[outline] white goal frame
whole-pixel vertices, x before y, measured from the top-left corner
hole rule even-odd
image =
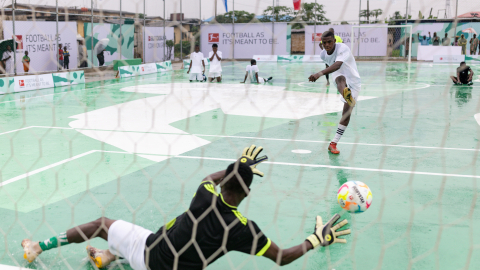
[[[412,31],[413,29],[412,25],[353,25],[351,35],[352,39],[351,46],[352,46],[351,50],[353,53],[354,39],[354,33],[355,29],[366,28],[406,28],[410,30],[409,33],[409,40],[408,63],[411,63],[412,40],[413,35]],[[357,44],[361,44],[358,41],[359,36],[358,38],[357,36]]]

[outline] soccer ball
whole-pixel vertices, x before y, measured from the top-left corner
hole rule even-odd
[[[362,182],[358,181],[348,181],[341,186],[338,191],[337,196],[337,200],[340,206],[344,209],[352,213],[361,213],[367,210],[371,206],[372,200],[372,193],[368,186]]]

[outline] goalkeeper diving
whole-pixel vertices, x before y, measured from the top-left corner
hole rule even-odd
[[[252,255],[267,257],[279,265],[285,265],[294,261],[310,250],[320,246],[326,246],[336,243],[346,243],[345,239],[338,238],[338,236],[350,234],[350,229],[338,230],[347,224],[347,219],[337,223],[340,217],[337,213],[324,225],[321,217],[317,215],[314,232],[300,244],[287,249],[281,249],[261,231],[255,222],[244,217],[237,208],[249,193],[254,174],[263,177],[263,173],[256,166],[267,158],[258,156],[264,148],[253,145],[244,149],[241,157],[224,170],[213,173],[202,180],[192,200],[188,210],[161,227],[156,233],[123,220],[114,220],[103,217],[96,220],[70,229],[65,232],[41,242],[24,239],[21,244],[24,250],[24,258],[31,263],[44,251],[73,243],[80,243],[98,237],[108,241],[108,249],[102,250],[90,246],[86,247],[88,256],[98,268],[106,267],[116,259],[123,258],[127,260],[132,268],[137,270],[190,269],[203,269],[230,251],[237,251]],[[216,191],[220,186],[220,192]]]

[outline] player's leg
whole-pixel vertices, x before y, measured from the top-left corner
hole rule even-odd
[[[330,85],[329,78],[329,74],[326,74],[327,85],[326,83],[327,86]],[[330,66],[326,64],[326,68],[327,68]]]
[[[345,131],[349,123],[351,114],[353,110],[353,106],[349,105],[347,101],[343,101],[345,102],[342,113],[342,118],[341,118],[334,138],[329,145],[328,150],[333,154],[338,154],[341,152],[336,148],[337,144],[341,138]],[[338,76],[335,81],[337,85],[337,89],[340,94],[344,97],[345,91],[350,91],[347,86],[346,79],[344,76]],[[353,96],[350,97],[354,100]],[[342,101],[346,99],[344,98]]]
[[[221,73],[218,73],[217,78],[216,76],[217,82],[221,82],[222,80],[222,78]]]
[[[52,237],[41,242],[34,242],[29,239],[24,239],[21,244],[25,252],[23,257],[30,262],[31,262],[44,251],[45,251],[72,243],[81,243],[87,240],[99,237],[107,241],[108,241],[108,233],[110,226],[116,221],[104,217],[96,220],[70,229],[65,232],[61,233],[57,236]]]
[[[452,80],[454,84],[458,84],[459,83],[458,78],[454,76],[450,76],[450,77]]]

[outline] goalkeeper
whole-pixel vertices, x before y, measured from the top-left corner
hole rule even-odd
[[[346,239],[340,239],[336,236],[349,234],[351,230],[335,231],[349,222],[344,220],[335,225],[340,217],[337,213],[330,221],[323,225],[321,217],[317,216],[315,230],[304,242],[288,249],[281,249],[272,241],[264,235],[255,222],[248,220],[236,208],[249,193],[254,174],[264,176],[255,166],[265,159],[257,159],[258,154],[263,150],[252,145],[244,150],[241,158],[227,167],[227,169],[212,174],[203,179],[192,200],[188,210],[163,226],[155,233],[134,224],[121,220],[113,220],[103,217],[95,221],[78,226],[42,242],[34,242],[28,239],[21,241],[25,252],[24,258],[31,262],[43,251],[72,243],[80,243],[99,236],[108,242],[108,250],[100,250],[87,245],[87,254],[98,268],[103,268],[119,257],[126,259],[135,270],[158,269],[202,269],[230,251],[238,251],[248,254],[267,257],[280,265],[285,265],[299,258],[309,250],[319,246],[327,246],[334,243],[346,243]],[[216,188],[219,184],[222,192],[217,193]]]

